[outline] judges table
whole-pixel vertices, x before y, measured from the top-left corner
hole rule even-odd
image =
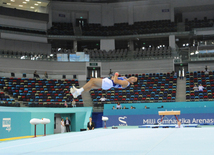
[[[163,120],[165,115],[174,115],[177,120],[178,121],[179,121],[177,115],[180,115],[180,111],[158,111],[158,113],[161,117],[161,123]]]

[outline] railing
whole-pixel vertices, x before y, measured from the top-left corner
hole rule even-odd
[[[103,104],[117,104],[118,103],[123,104],[138,103],[162,103],[171,102],[175,102],[175,100],[148,100],[150,101],[144,100],[139,100],[141,101],[137,100],[139,101],[106,101],[100,102],[102,101],[98,102],[94,102],[94,107],[98,107],[101,106],[101,107],[105,105]]]
[[[0,58],[11,58],[25,60],[30,60],[34,61],[38,60],[47,61],[57,61],[57,58],[53,57],[53,55],[41,54],[42,55],[32,53],[20,54],[22,53],[15,52],[11,53],[13,52],[4,52],[4,54],[1,50],[0,53]]]
[[[82,107],[84,106],[83,102],[76,102],[73,106],[71,102],[67,102],[67,106],[64,102],[27,102],[23,101],[23,103],[25,106],[34,107],[63,107],[61,108],[66,107],[64,108],[73,107]]]
[[[57,57],[52,54],[48,55],[49,54],[36,54],[32,53],[20,54],[16,52],[4,52],[0,51],[0,58],[10,58],[24,60],[41,61],[57,61]],[[121,57],[116,57],[116,54],[115,57],[111,58],[113,57],[105,58],[101,57],[95,58],[90,58],[89,61],[127,61],[144,60],[153,60],[164,59],[173,58],[173,56],[171,55],[156,56],[152,56],[138,57],[134,55],[129,55]],[[67,62],[71,62],[69,61],[64,61]]]

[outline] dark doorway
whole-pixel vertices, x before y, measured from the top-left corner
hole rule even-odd
[[[188,64],[175,64],[175,72],[177,73],[177,77],[180,77],[181,73],[184,78],[186,75],[187,70],[188,72]]]
[[[87,73],[88,78],[96,78],[100,77],[100,67],[89,67],[87,68],[87,72],[88,74]]]
[[[87,23],[87,19],[85,19],[79,18],[81,19],[76,19],[76,26],[79,27],[79,26],[84,27]]]
[[[182,13],[176,13],[175,16],[175,22],[180,23],[183,21],[182,18]]]

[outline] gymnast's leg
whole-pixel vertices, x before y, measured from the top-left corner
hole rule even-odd
[[[74,88],[76,87],[70,88],[70,93],[75,97],[73,98],[77,98],[80,94],[81,95],[82,92],[87,92],[91,90],[92,89],[97,89],[102,88],[102,79],[100,78],[91,78],[84,86],[79,89]]]

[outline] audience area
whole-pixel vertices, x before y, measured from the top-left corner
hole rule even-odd
[[[3,92],[0,92],[0,106],[9,106],[18,107],[21,105],[17,102],[14,102],[16,101],[12,98],[11,98]]]
[[[118,49],[116,50],[112,50],[108,51],[102,50],[84,50],[85,54],[89,54],[90,58],[90,60],[95,60],[93,61],[102,60],[123,60],[127,58],[128,58],[128,50],[126,49]]]
[[[194,28],[200,28],[209,27],[213,27],[213,25],[214,19],[207,19],[206,17],[202,20],[198,20],[196,17],[194,20],[188,21],[186,18],[185,23],[185,31],[190,31]]]
[[[166,47],[158,47],[154,48],[156,47],[142,48],[138,49],[138,48],[135,50],[134,59],[138,59],[151,58],[167,58],[169,57],[170,58],[172,53],[171,52],[171,48],[169,47],[164,46]]]
[[[89,54],[90,58],[90,61],[106,60],[110,61],[119,60],[135,60],[146,59],[150,59],[169,58],[172,56],[172,52],[170,47],[166,47],[157,47],[141,48],[140,49],[136,48],[136,50],[132,52],[130,52],[126,49],[120,49],[107,51],[103,50],[90,50],[86,49],[84,50],[85,54]]]
[[[32,33],[37,34],[46,35],[46,32],[45,31],[33,30],[21,28],[12,27],[0,25],[0,30],[12,31],[21,32],[28,33]]]
[[[77,79],[67,80],[68,79],[63,80],[45,79],[40,79],[14,78],[10,78],[0,77],[0,89],[1,89],[10,95],[17,100],[20,101],[24,102],[27,106],[35,106],[56,107],[65,107],[64,102],[67,101],[68,106],[71,106],[71,101],[73,101],[73,97],[70,93],[69,90],[71,86],[76,86],[77,88],[79,87],[79,83]],[[76,103],[76,106],[83,106],[83,101],[81,96],[79,96],[79,97],[75,99]]]
[[[177,27],[176,23],[172,22],[169,21],[171,20],[159,20],[157,21],[148,21],[136,22],[132,25],[130,25],[127,23],[117,23],[113,25],[115,26],[101,26],[101,24],[89,24],[85,25],[82,27],[83,35],[88,36],[109,36],[128,35],[134,35],[143,34],[158,33],[171,32],[175,32],[177,31]]]
[[[54,22],[53,21],[52,26],[48,31],[48,34],[51,35],[74,35],[73,27],[72,23],[64,23]]]
[[[82,26],[82,35],[87,36],[113,36],[130,35],[147,34],[156,33],[177,32],[177,23],[173,22],[169,20],[157,20],[153,21],[146,21],[134,22],[133,26],[128,24],[129,23],[116,23],[112,26],[102,26],[101,24],[89,23]],[[74,28],[72,23],[53,22],[51,28],[46,32],[47,31],[38,30],[34,30],[15,27],[0,25],[0,30],[12,31],[37,34],[45,35],[47,34],[52,35],[74,35]],[[194,28],[214,27],[213,26],[214,19],[207,19],[206,17],[202,20],[198,20],[196,17],[195,19],[190,21],[187,18],[185,21],[185,31],[190,31]]]
[[[214,71],[197,71],[193,72],[187,72],[186,75],[186,101],[213,101],[214,97],[214,80],[213,75],[214,77]],[[200,83],[202,87],[202,90],[199,89]]]
[[[118,89],[110,88],[112,89],[105,91],[106,90],[96,89],[90,91],[92,99],[94,103],[94,106],[104,106],[102,105],[106,103],[108,104],[120,102],[121,103],[140,103],[167,102],[175,102],[176,95],[177,81],[177,77],[175,77],[169,73],[152,73],[148,74],[126,74],[125,76],[128,78],[132,76],[134,76],[138,77],[138,82],[133,85],[131,85],[125,89]],[[103,95],[107,100],[102,102],[101,103],[100,99]]]
[[[9,58],[27,59],[32,60],[57,60],[57,58],[56,54],[49,54],[39,53],[22,51],[18,51],[4,50],[0,50],[0,57]]]

